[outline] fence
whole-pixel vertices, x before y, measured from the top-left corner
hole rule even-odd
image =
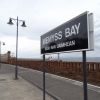
[[[83,73],[82,69],[83,71],[82,66],[82,62],[68,62],[58,61],[60,62],[56,61],[47,61],[46,60],[45,65],[46,72],[59,75],[62,76],[74,79],[82,81],[83,80],[82,77]],[[100,63],[98,62],[87,62],[87,69],[88,75],[87,73],[88,79],[88,81],[94,84],[96,84],[100,85]],[[18,60],[17,64],[24,67],[29,68],[31,68],[37,70],[42,71],[43,67],[43,61],[39,60],[30,60],[18,59]],[[9,62],[9,64],[16,64],[16,63],[15,59],[10,59]]]

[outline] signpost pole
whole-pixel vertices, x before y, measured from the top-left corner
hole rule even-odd
[[[45,100],[45,56],[44,54],[49,53],[59,52],[68,51],[82,51],[83,61],[83,82],[84,96],[84,100],[88,100],[87,85],[87,74],[86,57],[86,51],[84,50],[93,50],[94,48],[93,31],[94,33],[93,26],[93,14],[89,14],[89,12],[84,12],[84,13],[63,24],[48,32],[41,36],[41,54],[43,54],[43,62],[44,60],[43,73],[43,83],[44,99],[42,100]],[[58,61],[59,59],[59,53],[58,55]]]
[[[82,51],[83,61],[83,82],[84,94],[84,100],[88,100],[87,87],[87,72],[86,59],[86,51]]]
[[[45,54],[43,54],[43,100],[45,100]]]

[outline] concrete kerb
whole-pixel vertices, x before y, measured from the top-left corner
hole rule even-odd
[[[46,93],[47,94],[56,100],[61,100],[61,98],[53,94],[47,90],[45,91]],[[21,76],[19,77],[21,77],[32,84],[38,88],[43,91],[43,88],[32,82],[28,80]],[[34,71],[31,69],[27,68],[26,68],[23,69]],[[42,73],[41,71],[34,70],[35,71]],[[21,68],[20,65],[19,67]]]
[[[51,93],[47,90],[45,91],[46,93],[47,94],[56,100],[61,100],[61,98]],[[26,79],[25,80],[29,82],[38,88],[43,91],[43,88],[32,82]],[[24,79],[24,77],[20,76],[21,77]]]
[[[47,94],[56,100],[61,100],[61,98],[51,93],[47,90],[45,91],[46,93]],[[19,77],[21,77],[32,84],[38,88],[43,91],[43,88],[32,82],[28,80],[21,76]],[[25,68],[24,69],[34,71],[32,70],[33,69]],[[23,69],[22,67],[21,66],[17,66],[21,69],[22,68]],[[15,66],[10,64],[11,66],[15,68]],[[39,71],[37,72],[41,72],[41,73],[43,72]],[[38,70],[34,70],[35,71],[36,71]]]

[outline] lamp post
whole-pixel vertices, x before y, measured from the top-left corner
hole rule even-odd
[[[1,67],[1,61],[2,63],[1,56],[1,45],[5,45],[5,43],[1,41],[0,42],[0,69]]]
[[[18,26],[19,22],[22,22],[22,26],[21,24],[22,27],[26,27],[25,22],[24,20],[19,20],[17,15],[17,19],[13,18],[10,18],[8,23],[7,24],[13,25],[13,24],[12,20],[16,21],[17,30],[15,31],[17,31],[16,34],[16,60],[15,73],[15,78],[17,81],[18,77],[18,67],[17,63],[18,57]]]

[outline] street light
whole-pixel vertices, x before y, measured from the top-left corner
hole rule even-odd
[[[5,45],[5,43],[1,41],[0,42],[0,69],[1,67],[1,61],[2,63],[1,56],[1,45]]]
[[[17,19],[13,18],[9,18],[9,22],[7,24],[13,25],[15,23],[12,22],[13,20],[16,21],[17,30],[15,31],[17,31],[16,34],[16,61],[15,74],[15,79],[18,79],[18,68],[17,63],[18,51],[18,25],[19,23],[17,22],[22,22],[22,26],[21,24],[22,27],[26,27],[25,22],[24,20],[19,20],[17,15]]]

